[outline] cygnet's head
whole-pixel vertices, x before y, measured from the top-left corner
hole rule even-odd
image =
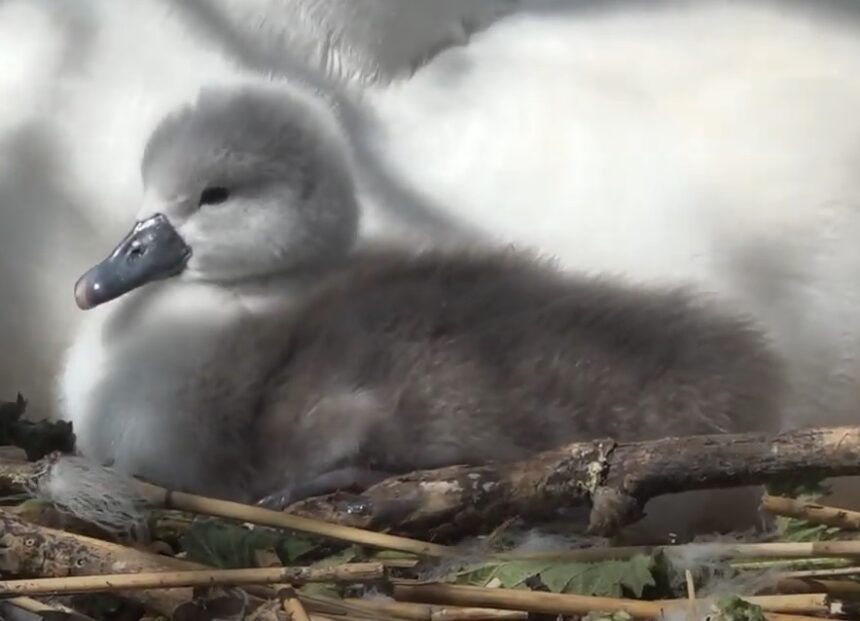
[[[352,250],[358,230],[358,209],[350,170],[348,151],[331,110],[312,95],[299,90],[245,87],[203,91],[195,103],[166,117],[150,136],[142,160],[144,199],[134,227],[107,258],[89,270],[76,284],[75,295],[79,307],[87,310],[155,280],[174,277],[225,283],[242,281],[321,266]]]

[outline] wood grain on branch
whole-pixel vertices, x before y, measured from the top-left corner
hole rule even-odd
[[[398,532],[432,534],[440,537],[469,534],[490,529],[512,516],[546,516],[561,508],[591,506],[590,531],[596,534],[609,534],[640,519],[645,502],[657,496],[689,490],[762,484],[800,475],[841,476],[860,474],[860,426],[798,430],[778,435],[757,434],[734,434],[674,438],[638,443],[620,443],[608,438],[572,444],[513,464],[476,467],[455,466],[390,478],[359,494],[336,493],[295,503],[287,511],[304,516],[365,528],[395,528]]]
[[[153,554],[92,538],[43,527],[22,520],[7,511],[0,509],[0,572],[11,575],[31,577],[59,577],[105,573],[125,573],[199,569],[203,566],[177,559]],[[195,618],[199,616],[190,612],[193,593],[191,588],[159,589],[136,593],[134,597],[153,610],[172,618],[184,608],[187,615]],[[130,597],[130,592],[121,594]]]

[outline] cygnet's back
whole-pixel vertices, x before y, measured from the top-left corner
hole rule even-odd
[[[776,425],[781,394],[780,367],[753,326],[744,319],[720,312],[690,293],[678,290],[648,290],[594,278],[573,278],[557,273],[548,263],[517,253],[410,255],[404,251],[361,252],[336,276],[329,277],[285,329],[290,341],[289,355],[271,381],[264,422],[274,427],[260,436],[288,442],[287,460],[309,461],[313,453],[327,452],[314,439],[329,446],[339,433],[351,434],[363,462],[392,473],[459,463],[481,463],[518,458],[571,441],[607,436],[634,441],[665,436],[773,429]],[[340,400],[321,417],[315,407],[329,394],[342,394],[351,388],[361,398]]]

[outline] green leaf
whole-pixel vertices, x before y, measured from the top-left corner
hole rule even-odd
[[[570,563],[532,560],[477,564],[461,568],[453,578],[456,583],[484,586],[494,579],[498,579],[504,588],[522,587],[529,578],[537,577],[551,592],[620,597],[626,592],[640,598],[645,588],[656,584],[653,574],[654,561],[650,556],[638,555],[626,560],[615,560],[596,563]]]
[[[393,550],[381,550],[374,552],[371,556],[375,559],[384,560],[417,559],[418,557],[414,554]]]
[[[563,564],[557,564],[542,571],[540,575],[541,582],[551,591],[555,593],[563,593],[575,576],[580,573],[588,565],[579,563],[567,563]]]
[[[357,545],[352,545],[342,551],[319,560],[310,565],[314,567],[321,567],[344,564],[353,561],[360,555],[361,551]]]
[[[552,565],[552,562],[542,561],[522,561],[518,562],[509,562],[500,564],[492,574],[490,579],[498,579],[503,587],[510,588],[517,586],[521,584],[528,579],[539,574],[543,570]]]
[[[626,591],[636,597],[641,597],[645,588],[656,584],[652,573],[653,561],[650,556],[638,555],[626,560],[613,560],[596,563],[569,563],[554,566],[540,573],[541,581],[552,591],[559,592],[612,597],[622,597]]]
[[[444,578],[448,580],[452,579],[459,584],[463,584],[483,586],[488,583],[497,567],[498,563],[481,563],[483,564],[470,565],[455,571],[452,577]]]
[[[294,562],[306,554],[318,548],[319,544],[310,538],[296,534],[286,534],[276,547],[276,551],[279,557],[284,564],[289,564]]]
[[[804,520],[779,516],[775,522],[777,530],[782,540],[794,542],[808,542],[830,540],[837,538],[843,532],[840,528],[826,525],[814,524]]]
[[[764,621],[765,617],[761,607],[745,601],[735,596],[720,598],[713,607],[715,614],[711,617],[712,621]]]
[[[188,553],[189,560],[222,568],[245,568],[255,566],[254,550],[267,549],[275,548],[279,542],[280,537],[278,533],[264,529],[251,530],[243,526],[214,521],[193,522],[181,539],[182,549]]]

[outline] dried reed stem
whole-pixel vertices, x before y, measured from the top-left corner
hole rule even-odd
[[[852,511],[784,497],[765,495],[761,504],[762,508],[771,513],[777,515],[802,519],[814,524],[819,524],[854,530],[860,529],[860,512]]]
[[[47,594],[97,592],[103,591],[210,586],[231,586],[249,584],[303,583],[314,582],[358,582],[380,580],[384,575],[383,565],[376,563],[352,563],[336,566],[314,567],[284,567],[220,570],[172,571],[130,574],[119,574],[12,580],[0,582],[0,595],[17,594]]]
[[[606,612],[623,611],[638,619],[654,619],[668,611],[690,605],[688,600],[667,600],[654,602],[615,598],[540,592],[511,589],[477,587],[401,580],[392,582],[394,599],[416,602],[468,606],[485,606],[547,614],[580,616],[597,611]],[[750,597],[742,599],[766,609],[768,621],[799,621],[792,615],[773,615],[772,612],[789,612],[819,614],[828,614],[839,607],[830,602],[825,594]],[[711,603],[706,598],[699,603]]]
[[[307,612],[302,604],[297,597],[295,593],[292,589],[281,590],[279,594],[283,599],[282,606],[284,610],[288,615],[292,621],[311,621]]]
[[[39,615],[44,617],[46,613],[50,614],[59,613],[66,616],[73,621],[95,621],[90,617],[78,612],[68,607],[58,603],[48,604],[29,597],[12,597],[1,602]]]
[[[150,504],[168,509],[175,509],[242,521],[260,525],[306,533],[381,549],[394,550],[432,557],[450,557],[457,556],[455,550],[449,547],[408,538],[325,522],[249,505],[199,496],[182,492],[173,492],[161,487],[135,480],[135,488]]]
[[[521,621],[527,619],[528,613],[521,611],[485,608],[446,606],[436,606],[421,604],[383,600],[348,598],[343,601],[354,607],[365,610],[369,613],[380,614],[410,621]]]
[[[860,576],[860,567],[856,566],[847,567],[820,569],[789,571],[783,572],[777,575],[775,579],[802,579],[809,578],[813,579],[850,576]]]

